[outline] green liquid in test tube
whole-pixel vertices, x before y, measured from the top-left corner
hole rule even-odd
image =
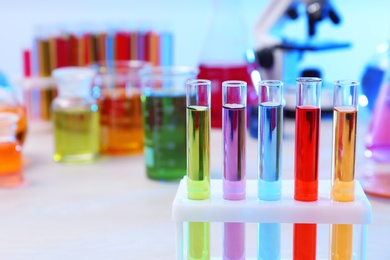
[[[209,199],[210,195],[210,105],[211,82],[207,80],[190,80],[187,83],[187,144],[187,195],[189,199],[198,200]],[[210,259],[210,245],[209,222],[190,222],[188,228],[188,259]]]

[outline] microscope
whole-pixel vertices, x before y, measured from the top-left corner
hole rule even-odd
[[[304,53],[330,50],[350,47],[350,42],[324,41],[319,41],[315,39],[318,23],[329,19],[332,23],[336,25],[340,24],[341,19],[339,15],[330,0],[271,0],[256,23],[254,30],[255,48],[256,60],[259,66],[262,79],[278,79],[283,81],[285,85],[285,116],[290,117],[295,116],[295,81],[297,77],[322,77],[320,68],[310,68],[302,69],[299,65],[303,57]],[[306,17],[307,29],[306,39],[302,40],[294,40],[283,38],[281,33],[287,23],[297,19],[302,14]],[[333,91],[324,85],[322,95],[322,114],[325,115],[333,110]]]

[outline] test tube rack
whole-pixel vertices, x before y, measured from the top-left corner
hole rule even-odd
[[[257,198],[257,180],[246,180],[246,199],[239,201],[228,201],[223,199],[222,194],[222,180],[218,179],[212,179],[210,185],[210,198],[206,200],[191,200],[187,198],[187,177],[184,177],[180,182],[177,192],[172,205],[172,218],[177,226],[177,259],[185,259],[184,226],[185,222],[233,222],[256,223],[302,223],[325,224],[352,224],[360,229],[354,236],[358,235],[356,247],[358,251],[354,251],[354,260],[359,259],[365,259],[366,255],[366,237],[368,224],[372,223],[372,212],[371,205],[362,188],[359,181],[355,181],[355,200],[352,202],[338,202],[330,200],[330,191],[331,184],[330,180],[319,180],[319,191],[318,200],[314,202],[302,202],[294,200],[294,180],[282,180],[282,199],[278,201],[262,201]]]

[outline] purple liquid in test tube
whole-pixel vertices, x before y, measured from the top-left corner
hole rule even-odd
[[[226,200],[241,200],[245,199],[246,165],[246,158],[245,154],[246,144],[246,93],[247,83],[243,81],[225,81],[222,83],[223,95],[223,138],[224,159],[223,182],[223,198]],[[223,259],[228,260],[245,259],[245,223],[224,223],[224,246]]]

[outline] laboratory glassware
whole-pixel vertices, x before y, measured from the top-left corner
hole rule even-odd
[[[18,119],[19,121],[18,115],[10,112],[0,112],[0,188],[7,188],[20,186],[24,181],[23,175],[22,152],[22,147],[21,143],[17,138],[16,132]]]
[[[254,61],[254,56],[253,51],[249,50],[245,24],[240,12],[240,0],[234,0],[228,1],[220,0],[214,0],[212,8],[207,35],[205,39],[199,63],[199,73],[198,78],[211,80],[212,84],[211,97],[212,101],[211,114],[211,126],[214,128],[222,128],[222,82],[229,80],[238,80],[247,82],[247,109],[250,110],[252,106],[257,109],[257,95],[255,89],[256,80],[260,78],[256,63]],[[257,123],[257,117],[254,122]]]
[[[28,130],[27,113],[26,107],[23,101],[23,95],[18,87],[9,85],[7,86],[0,86],[0,112],[7,112],[15,114],[17,116],[17,120],[16,137],[21,144],[24,144],[27,134]]]
[[[365,192],[371,195],[388,198],[390,198],[390,137],[388,133],[388,125],[390,121],[390,66],[388,66],[377,96],[371,116],[368,131],[365,138],[365,156],[369,159],[363,173],[359,175],[359,179]],[[390,60],[390,47],[387,50],[388,59]]]
[[[359,86],[359,82],[351,80],[339,80],[334,83],[333,135],[332,158],[332,188],[331,192],[332,200],[340,202],[349,202],[354,201],[355,185],[355,161],[356,139],[357,117],[357,91]],[[353,225],[349,224],[333,224],[331,227],[331,259],[353,259],[352,247],[353,234]]]
[[[295,164],[294,199],[300,201],[316,201],[318,198],[318,177],[319,143],[320,128],[321,108],[321,87],[322,79],[313,77],[301,77],[296,80],[297,84],[295,130]],[[295,259],[316,259],[316,234],[317,229],[316,224],[301,223],[303,224],[294,224],[293,254]]]
[[[59,95],[52,101],[52,115],[53,119],[55,152],[53,157],[54,161],[64,163],[87,163],[93,161],[99,157],[99,109],[96,101],[92,96],[92,83],[95,72],[92,68],[82,67],[64,67],[53,70],[52,74],[58,85]]]
[[[273,201],[281,199],[282,167],[282,149],[283,127],[283,82],[278,80],[265,80],[260,82],[258,87],[259,91],[259,100],[258,113],[259,117],[258,138],[258,197],[260,200]],[[278,223],[259,223],[258,259],[280,259],[280,241],[281,225]]]
[[[147,176],[152,179],[161,180],[165,180],[180,179],[186,175],[186,81],[190,79],[195,79],[199,70],[195,68],[180,66],[172,67],[157,67],[145,68],[140,71],[141,83],[142,88],[141,95],[141,100],[144,130],[144,152]]]
[[[97,76],[95,77],[93,94],[97,99],[100,110],[100,151],[102,154],[115,155],[138,154],[143,153],[144,143],[144,136],[140,96],[141,92],[141,84],[139,76],[139,71],[150,64],[147,62],[134,60],[128,61],[111,61],[94,63],[93,67],[97,69]]]
[[[222,82],[222,91],[223,95],[222,104],[222,123],[224,158],[223,177],[223,198],[226,200],[244,200],[246,192],[246,143],[247,121],[246,114],[247,92],[247,83],[243,81],[231,80]],[[224,222],[224,240],[223,253],[224,259],[245,259],[245,223],[233,222]]]
[[[209,199],[210,195],[210,122],[211,82],[208,80],[188,80],[186,84],[186,120],[187,158],[187,197],[192,200],[200,200]],[[188,222],[188,259],[210,259],[210,222]]]

